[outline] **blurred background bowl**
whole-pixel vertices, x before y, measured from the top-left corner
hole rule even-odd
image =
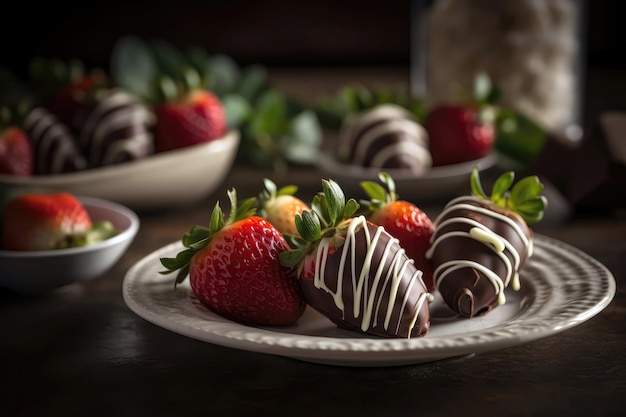
[[[426,173],[419,175],[414,174],[405,170],[368,168],[342,163],[328,153],[321,153],[318,160],[318,166],[322,174],[335,180],[353,195],[366,196],[361,188],[360,183],[365,180],[380,182],[378,178],[379,172],[384,171],[390,174],[394,180],[397,191],[401,199],[417,202],[444,200],[460,195],[468,194],[470,190],[470,176],[474,168],[478,167],[481,172],[490,168],[496,163],[498,157],[493,153],[480,159],[451,165],[434,167],[430,168]]]
[[[166,209],[195,203],[206,197],[220,185],[231,169],[237,153],[240,138],[239,131],[230,131],[224,137],[211,142],[155,154],[139,160],[76,172],[54,175],[43,175],[26,178],[0,174],[0,195],[4,201],[0,201],[0,206],[11,198],[24,193],[43,193],[65,191],[75,195],[96,197],[113,201],[124,205],[134,210],[145,210]]]
[[[0,288],[24,295],[41,293],[65,286],[72,283],[90,280],[96,278],[111,268],[125,252],[138,232],[140,224],[140,220],[134,211],[122,205],[106,200],[89,197],[78,197],[85,207],[93,222],[107,220],[111,222],[120,233],[113,237],[101,242],[89,246],[74,248],[40,251],[12,251],[0,250]]]

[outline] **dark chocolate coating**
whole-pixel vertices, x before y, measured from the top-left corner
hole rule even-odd
[[[367,167],[394,169],[400,169],[421,170],[429,167],[431,163],[430,156],[422,157],[397,149],[381,163],[376,163],[375,159],[385,147],[391,144],[410,143],[422,147],[426,150],[426,133],[416,121],[405,111],[398,110],[394,112],[390,111],[371,120],[367,121],[365,115],[377,109],[373,109],[366,113],[355,115],[345,123],[341,140],[350,144],[348,148],[344,143],[343,153],[339,155],[342,162]],[[388,122],[401,121],[407,124],[414,125],[415,129],[390,128],[380,132],[373,131]],[[363,139],[369,135],[377,135],[368,143]],[[359,151],[364,153],[363,159],[356,156]]]
[[[451,272],[443,279],[439,280],[436,273],[435,278],[438,283],[437,288],[446,304],[453,310],[461,316],[470,317],[487,313],[498,305],[498,292],[491,281],[476,268],[464,267]],[[445,239],[435,247],[431,258],[435,269],[445,262],[453,260],[471,260],[483,265],[498,275],[506,283],[507,268],[504,262],[486,245],[470,237],[460,236],[453,236]],[[464,223],[455,223],[440,227],[441,223],[447,219],[455,217],[466,217],[475,220],[510,242],[520,256],[520,264],[518,270],[522,267],[529,251],[524,242],[512,226],[494,217],[462,208],[451,211],[436,220],[434,239],[449,231],[469,231],[472,226]],[[491,209],[505,215],[517,223],[530,241],[532,241],[532,232],[522,218],[493,205],[469,198],[462,201],[463,203]],[[506,248],[503,253],[510,261],[515,272],[513,254]]]
[[[116,88],[100,92],[92,100],[78,119],[79,123],[79,140],[80,146],[90,165],[95,167],[120,163],[140,159],[152,154],[154,150],[151,128],[153,116],[147,107],[122,90]]]
[[[58,174],[83,170],[87,168],[87,163],[84,157],[80,154],[74,137],[65,124],[60,121],[57,117],[45,108],[39,107],[31,110],[25,119],[23,126],[33,147],[34,161],[34,174],[41,175]]]
[[[413,263],[409,264],[401,278],[390,321],[387,330],[384,325],[388,302],[390,298],[390,285],[384,283],[392,257],[387,257],[384,271],[376,289],[374,297],[375,302],[371,321],[365,331],[361,328],[365,306],[368,297],[363,295],[370,293],[365,289],[361,296],[361,306],[360,313],[355,316],[353,308],[355,303],[355,296],[349,267],[344,269],[342,287],[343,291],[344,313],[339,309],[331,295],[323,289],[316,288],[313,279],[302,279],[303,292],[308,304],[335,323],[339,327],[354,331],[385,337],[399,337],[403,338],[421,336],[427,333],[430,325],[429,302],[427,298],[423,301],[414,325],[413,322],[420,304],[420,297],[427,292],[422,280],[417,278],[410,289],[411,278],[417,270]],[[325,272],[325,283],[334,293],[337,289],[342,248],[328,257]],[[372,288],[374,275],[380,264],[385,246],[392,237],[384,231],[374,251],[372,266],[364,288],[368,289]],[[362,228],[355,233],[355,240],[356,260],[355,265],[357,280],[363,268],[363,260],[367,251],[367,236]],[[378,227],[368,222],[368,227],[372,237]],[[392,247],[391,254],[401,249],[396,240]],[[408,292],[408,300],[402,312],[402,301]],[[382,299],[377,308],[378,298],[382,292]],[[406,255],[402,255],[402,259],[408,259]]]

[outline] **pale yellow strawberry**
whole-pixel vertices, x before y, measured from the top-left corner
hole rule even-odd
[[[267,220],[284,235],[286,234],[295,236],[299,236],[295,223],[295,219],[296,215],[301,215],[304,210],[311,211],[310,206],[294,195],[297,190],[297,186],[286,186],[279,189],[276,186],[270,179],[264,179],[265,189],[259,196],[259,214]]]

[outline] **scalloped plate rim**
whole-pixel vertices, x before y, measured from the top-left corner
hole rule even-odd
[[[603,278],[603,287],[590,304],[579,311],[555,317],[546,314],[565,305],[576,300],[568,299],[563,288],[570,284],[571,279],[557,275],[549,268],[543,272],[548,276],[542,276],[542,266],[535,262],[538,276],[530,280],[530,286],[547,286],[549,296],[541,295],[545,300],[530,300],[530,307],[520,308],[519,315],[490,328],[460,334],[455,339],[448,335],[403,339],[387,339],[361,335],[337,338],[281,332],[279,328],[253,327],[238,323],[216,316],[216,320],[208,320],[204,317],[186,314],[175,305],[158,308],[152,303],[145,303],[140,298],[148,295],[146,283],[161,284],[167,282],[163,275],[156,277],[149,269],[151,261],[157,263],[160,256],[171,256],[182,248],[180,242],[173,242],[147,255],[129,268],[124,278],[122,291],[125,303],[136,314],[151,323],[184,336],[225,347],[291,358],[308,362],[345,366],[391,366],[415,364],[508,348],[557,334],[591,319],[609,305],[615,295],[616,285],[613,275],[605,266],[581,250],[553,238],[536,234],[536,252],[526,265],[532,265],[538,254],[545,250],[555,250],[560,253],[555,262],[579,262]],[[183,308],[190,308],[188,296],[191,291],[188,287],[177,298]],[[551,323],[547,326],[538,319],[550,319]],[[516,330],[516,326],[527,326],[523,331]],[[173,286],[167,286],[167,291],[174,291]],[[164,289],[156,289],[155,295]]]

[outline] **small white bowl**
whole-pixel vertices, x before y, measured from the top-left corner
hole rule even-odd
[[[0,174],[0,194],[6,199],[25,193],[42,193],[62,191],[69,192],[75,195],[96,197],[117,202],[135,210],[165,209],[192,204],[205,198],[220,185],[232,167],[238,148],[240,136],[238,131],[230,131],[224,137],[208,143],[155,154],[139,160],[76,172],[53,175],[39,175],[26,178]]]
[[[120,233],[113,237],[101,242],[88,246],[75,248],[41,251],[12,251],[0,250],[0,288],[7,289],[16,293],[25,295],[46,292],[76,282],[91,280],[101,275],[111,268],[125,252],[133,240],[139,230],[140,222],[136,213],[124,206],[113,202],[91,197],[78,197],[85,207],[93,221],[109,220]]]
[[[482,171],[492,167],[497,161],[494,153],[480,159],[446,166],[433,167],[423,174],[419,175],[399,169],[382,169],[368,168],[344,164],[328,153],[320,153],[318,160],[318,168],[322,174],[336,181],[346,190],[352,193],[362,193],[360,183],[365,180],[378,181],[378,175],[381,170],[390,174],[394,180],[399,195],[401,199],[419,202],[450,198],[459,195],[470,193],[470,175],[476,166]]]

